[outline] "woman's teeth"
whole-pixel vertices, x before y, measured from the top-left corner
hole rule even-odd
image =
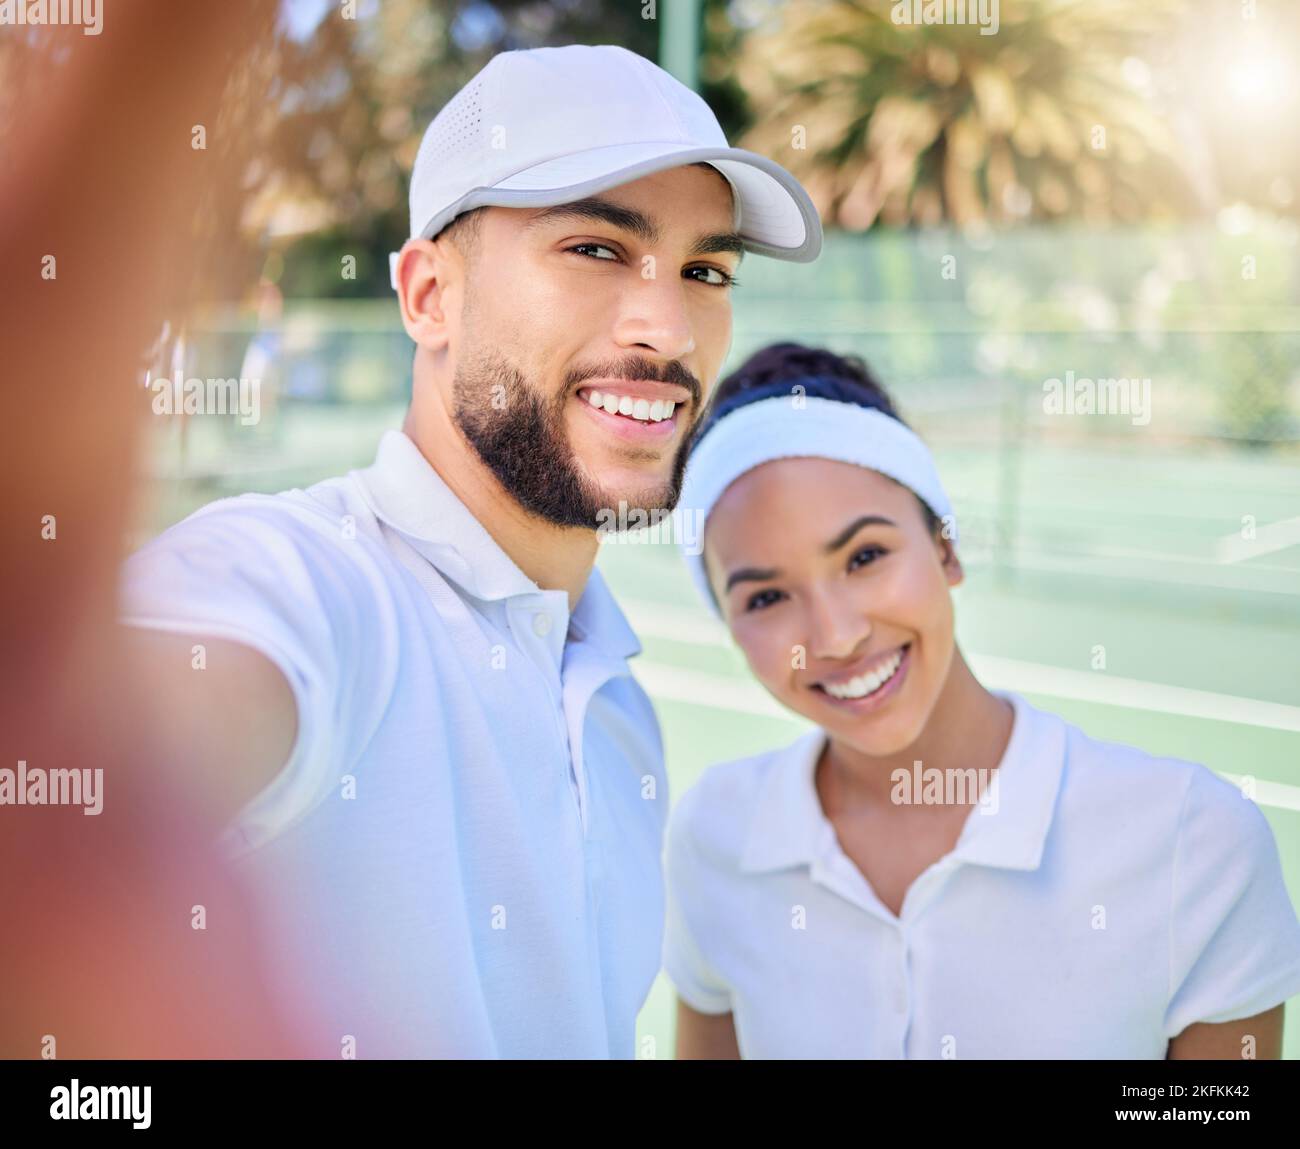
[[[843,684],[823,683],[823,689],[834,697],[841,700],[862,698],[876,691],[893,677],[902,661],[903,651],[899,650],[874,671],[858,676]]]
[[[676,402],[659,400],[651,401],[592,390],[587,390],[584,396],[592,406],[601,407],[608,413],[621,415],[648,422],[658,422],[671,417]]]

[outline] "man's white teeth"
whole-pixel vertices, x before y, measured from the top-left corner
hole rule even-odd
[[[618,414],[639,420],[657,422],[669,418],[675,409],[675,402],[661,400],[649,401],[643,398],[638,399],[606,393],[595,390],[587,390],[586,395],[587,400],[592,406],[599,407],[612,414]]]
[[[844,684],[822,684],[825,691],[834,697],[840,699],[858,699],[873,693],[893,677],[902,660],[902,652],[898,651],[874,671],[857,677]]]

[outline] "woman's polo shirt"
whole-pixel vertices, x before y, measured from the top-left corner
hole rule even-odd
[[[843,851],[820,804],[812,775],[826,736],[816,729],[781,750],[712,766],[672,809],[667,830],[665,968],[684,1002],[701,1013],[731,1013],[744,1058],[1163,1059],[1169,1040],[1193,1023],[1230,1021],[1255,1015],[1300,992],[1300,931],[1268,821],[1254,802],[1203,766],[1100,741],[1013,694],[1000,694],[1015,706],[1014,730],[983,807],[973,807],[955,848],[915,879],[896,918]]]

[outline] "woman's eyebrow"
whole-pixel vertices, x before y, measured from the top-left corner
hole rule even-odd
[[[896,522],[880,515],[868,514],[860,516],[853,521],[824,547],[825,553],[832,554],[852,539],[863,527],[871,525],[897,526]],[[780,570],[775,568],[740,568],[729,575],[724,589],[728,593],[735,584],[744,581],[768,581],[780,576]]]
[[[852,522],[825,546],[825,553],[831,554],[846,544],[862,528],[869,525],[882,525],[892,527],[898,526],[895,522],[883,516],[868,514],[859,517]]]
[[[532,230],[561,219],[573,219],[602,222],[627,232],[649,245],[660,243],[663,231],[655,220],[639,210],[596,198],[590,197],[545,208],[529,219],[524,226],[525,231]],[[708,233],[699,237],[692,246],[689,254],[696,255],[731,252],[744,259],[744,239],[737,232]]]
[[[780,572],[775,569],[741,568],[731,573],[728,578],[723,592],[729,592],[736,583],[744,581],[766,581],[778,577]]]

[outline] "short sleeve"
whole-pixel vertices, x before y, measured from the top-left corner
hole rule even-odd
[[[1193,1023],[1219,1023],[1249,1017],[1267,1010],[1300,992],[1300,925],[1288,893],[1272,831],[1262,811],[1239,790],[1201,767],[1193,776],[1184,802],[1173,866],[1170,936],[1170,999],[1165,1016],[1164,1034],[1172,1039]]]
[[[297,709],[297,733],[288,760],[270,783],[244,807],[222,835],[221,846],[231,857],[255,848],[283,831],[332,791],[372,734],[391,692],[395,658],[383,656],[384,642],[395,626],[385,615],[381,576],[366,541],[342,530],[324,514],[288,505],[284,496],[243,496],[210,504],[151,541],[124,563],[121,591],[121,621],[129,625],[230,640],[257,650],[281,671],[292,689]]]
[[[710,963],[706,955],[709,919],[706,903],[706,894],[711,880],[700,860],[688,821],[693,795],[687,794],[671,811],[665,835],[665,866],[666,910],[663,955],[664,970],[683,1001],[698,1013],[723,1014],[733,1010],[728,985]]]

